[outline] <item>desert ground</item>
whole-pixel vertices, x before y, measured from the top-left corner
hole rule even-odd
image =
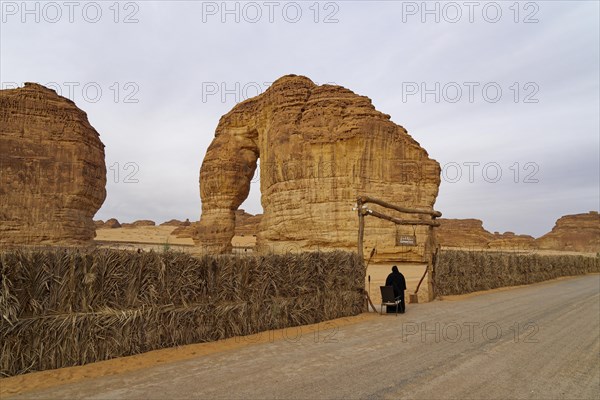
[[[460,297],[454,301],[438,301],[410,306],[405,315],[380,315],[372,313],[330,321],[318,325],[297,327],[222,341],[162,350],[83,366],[2,379],[2,398],[26,399],[71,398],[103,399],[226,398],[230,399],[305,398],[325,399],[332,398],[489,399],[591,399],[600,397],[600,336],[600,295],[598,291],[600,275],[594,274],[551,281],[527,286]]]
[[[132,244],[152,244],[163,245],[168,244],[172,245],[191,246],[195,244],[191,238],[178,238],[170,233],[176,228],[172,226],[141,226],[141,227],[106,229],[96,229],[96,241],[103,242],[129,243]]]
[[[173,226],[140,226],[142,227],[106,229],[96,229],[96,235],[95,242],[102,246],[135,249],[140,248],[144,250],[163,250],[166,246],[172,249],[195,253],[194,241],[190,238],[178,238],[170,233],[175,229]],[[232,246],[241,248],[255,245],[256,239],[254,236],[235,236],[232,240]]]
[[[369,264],[367,268],[367,275],[365,283],[365,289],[370,292],[370,296],[374,304],[377,306],[381,303],[380,286],[385,285],[386,278],[391,271],[392,265],[397,265],[400,271],[405,277],[407,288],[405,295],[405,300],[407,303],[407,307],[409,307],[409,294],[414,293],[417,287],[419,281],[425,272],[426,268],[426,264],[414,264],[398,263],[394,264],[388,263],[383,264]],[[427,277],[426,275],[418,291],[419,299],[419,303],[428,302]],[[371,282],[369,286],[368,279],[369,275],[371,278]]]

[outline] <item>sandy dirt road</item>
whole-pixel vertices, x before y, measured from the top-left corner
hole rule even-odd
[[[233,350],[117,375],[85,380],[36,392],[26,393],[13,398],[66,399],[181,399],[185,398],[250,399],[292,398],[301,399],[357,398],[468,399],[598,399],[600,395],[600,274],[565,279],[463,298],[457,301],[438,301],[424,304],[408,305],[407,313],[401,316],[386,315],[352,325],[303,334],[301,328],[290,328],[287,338],[244,346]]]

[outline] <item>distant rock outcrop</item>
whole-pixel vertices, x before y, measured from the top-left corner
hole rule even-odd
[[[541,237],[536,240],[537,247],[541,249],[545,249],[586,252],[600,252],[600,216],[597,211],[591,211],[585,214],[566,215],[558,219],[552,231]]]
[[[475,248],[487,248],[489,243],[494,239],[494,235],[484,229],[482,221],[477,219],[452,219],[440,218],[436,220],[440,223],[440,227],[436,228],[436,235],[438,243],[442,246],[448,247]]]
[[[122,227],[118,220],[114,218],[111,218],[104,223],[103,228],[109,228],[111,229],[120,228]]]
[[[175,219],[171,219],[160,224],[159,226],[176,226],[174,227],[182,226],[183,222],[179,220]]]
[[[235,211],[235,235],[242,236],[254,236],[258,233],[258,228],[262,219],[262,214],[253,215],[246,212],[242,209],[240,209]]]
[[[200,172],[200,188],[202,203],[202,216],[194,240],[208,251],[221,253],[231,251],[231,240],[235,232],[236,211],[248,195],[251,181],[260,157],[260,187],[264,212],[257,234],[257,250],[280,252],[340,248],[356,250],[358,223],[357,212],[352,209],[358,195],[367,195],[407,207],[433,209],[440,182],[440,166],[403,128],[390,120],[390,116],[376,110],[369,99],[340,86],[328,85],[319,86],[304,76],[288,75],[277,80],[262,94],[240,103],[220,119],[214,138],[206,153]],[[401,251],[406,259],[421,260],[428,229],[422,226],[416,227],[417,245],[413,247],[396,246],[398,235],[413,234],[413,227],[396,228],[392,223],[371,217],[366,220],[365,247]],[[393,216],[409,219],[414,216],[398,214]]]
[[[566,251],[589,252],[600,252],[600,217],[598,212],[592,211],[586,214],[567,215],[559,218],[551,232],[537,239],[529,235],[517,235],[511,231],[503,234],[496,232],[492,234],[483,228],[482,220],[472,219],[438,219],[441,225],[436,231],[437,240],[443,247],[453,247],[493,249],[528,250],[534,249]]]
[[[171,220],[161,223],[160,226],[173,226],[175,227],[188,226],[191,224],[188,218],[184,221],[182,221],[175,219],[171,219]]]
[[[24,88],[0,90],[0,198],[0,244],[81,243],[91,241],[95,236],[95,225],[92,218],[101,206],[106,196],[106,173],[104,147],[97,132],[89,123],[85,112],[80,109],[69,99],[59,96],[55,91],[34,83],[26,83]]]
[[[436,236],[439,244],[444,247],[463,248],[486,249],[526,250],[536,248],[535,240],[532,236],[526,235],[517,235],[512,232],[506,232],[503,234],[496,232],[493,234],[484,229],[482,220],[475,219],[451,219],[439,218],[440,226],[436,231]]]
[[[154,221],[150,220],[138,220],[133,223],[133,226],[137,227],[148,226],[156,226],[156,224]]]
[[[512,232],[505,232],[504,234],[500,234],[495,232],[493,238],[493,240],[489,242],[488,247],[494,249],[530,250],[537,248],[535,238],[529,235],[517,235]]]
[[[121,227],[126,228],[133,228],[151,226],[156,226],[155,222],[150,220],[138,220],[131,223],[123,223],[122,222]]]

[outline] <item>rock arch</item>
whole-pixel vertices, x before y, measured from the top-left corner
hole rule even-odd
[[[238,104],[220,119],[213,141],[208,149],[200,170],[201,220],[195,234],[195,241],[209,252],[230,252],[235,223],[235,211],[247,197],[258,157],[261,163],[260,175],[261,197],[264,213],[257,235],[257,248],[261,251],[309,250],[319,248],[356,248],[357,219],[352,207],[357,196],[366,194],[398,204],[421,208],[433,208],[440,182],[440,168],[405,130],[391,121],[389,116],[376,110],[369,99],[340,86],[328,85],[318,86],[304,76],[288,75],[277,80],[262,94]],[[394,246],[396,228],[385,221],[370,223],[366,243],[378,241],[379,247]],[[419,253],[418,249],[408,249],[413,253]]]

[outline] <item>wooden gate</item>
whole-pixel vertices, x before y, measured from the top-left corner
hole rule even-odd
[[[437,251],[433,228],[441,226],[435,219],[442,216],[441,212],[433,210],[402,207],[374,198],[366,196],[359,196],[357,199],[355,209],[358,213],[359,222],[358,233],[358,253],[361,259],[364,263],[364,239],[365,217],[372,216],[392,222],[397,225],[424,225],[429,227],[427,241],[425,245],[425,257],[427,264],[426,270],[418,284],[415,294],[415,296],[425,276],[428,275],[428,289],[430,302],[435,297],[434,288],[434,272],[433,267]],[[368,208],[369,203],[375,204],[385,208],[397,211],[402,213],[415,215],[415,219],[400,219]],[[425,216],[430,218],[423,219],[419,216]],[[404,238],[407,242],[409,238]],[[397,236],[396,240],[400,240]]]

